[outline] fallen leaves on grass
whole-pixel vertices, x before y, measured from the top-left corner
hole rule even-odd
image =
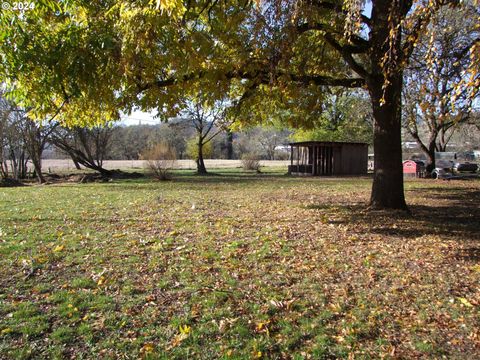
[[[42,221],[32,222],[14,218],[15,240],[0,243],[2,265],[0,314],[13,314],[0,319],[0,329],[9,329],[0,340],[5,351],[26,351],[31,343],[37,357],[87,357],[100,356],[140,358],[161,355],[171,359],[230,356],[241,358],[363,358],[476,357],[479,353],[478,315],[480,270],[478,263],[478,210],[475,203],[464,199],[479,199],[478,183],[459,183],[454,190],[442,183],[417,181],[406,188],[413,215],[365,210],[370,184],[367,180],[275,178],[275,182],[259,178],[240,184],[210,177],[206,182],[196,180],[167,184],[95,184],[90,187],[72,187],[79,200],[70,201],[61,188],[43,188],[35,195],[50,200],[42,205]],[[13,193],[12,200],[21,204],[22,216],[31,219],[39,209],[28,209],[28,194]],[[33,263],[38,271],[20,285],[11,279],[14,274],[30,271]],[[17,216],[0,204],[0,227],[12,226],[1,219]],[[51,332],[57,327],[66,331],[57,333],[57,343],[50,340]]]

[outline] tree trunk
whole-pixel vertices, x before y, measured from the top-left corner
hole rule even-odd
[[[23,151],[20,160],[20,178],[23,179],[27,178],[28,168],[28,157]]]
[[[81,170],[81,167],[77,160],[73,157],[71,157],[75,167],[77,170]]]
[[[439,132],[439,137],[438,141],[436,145],[438,151],[441,152],[446,152],[447,150],[447,145],[453,132],[453,130],[449,136],[446,134],[448,130],[450,127],[446,129],[443,127],[442,127]]]
[[[16,159],[12,159],[11,162],[11,167],[14,179],[16,180],[23,179],[23,178],[19,173],[19,168],[18,168]]]
[[[426,155],[427,159],[426,169],[427,177],[430,177],[432,173],[436,166],[436,160],[435,156],[436,148],[436,144],[435,140],[437,136],[436,133],[432,133],[428,141],[428,146],[421,144],[421,148],[425,155]]]
[[[401,43],[401,34],[399,30],[391,40],[391,29],[397,29],[405,3],[401,0],[397,4],[389,1],[378,1],[372,9],[372,30],[370,34],[373,45],[370,52],[371,64],[371,72],[366,81],[372,104],[374,123],[374,176],[370,203],[370,207],[376,209],[396,209],[407,210],[404,194],[402,157],[401,134],[401,98],[403,79],[403,73],[400,65]],[[390,54],[390,58],[385,58],[386,54]]]
[[[103,176],[109,177],[108,176],[112,175],[113,171],[104,168],[96,162],[94,158],[85,153],[80,150],[76,149],[59,137],[52,137],[51,141],[52,141],[54,145],[62,151],[69,155],[75,165],[77,169],[81,169],[81,166],[92,170],[97,171]]]
[[[203,142],[199,139],[198,145],[198,149],[197,168],[197,173],[201,175],[203,175],[207,174],[207,171],[204,163],[203,154]]]
[[[430,147],[425,153],[425,154],[427,157],[427,162],[426,169],[427,175],[425,176],[429,177],[436,166],[435,149],[435,148]]]
[[[233,160],[233,132],[229,129],[227,129],[227,159],[231,160],[232,158]]]
[[[84,166],[86,168],[91,169],[95,171],[98,171],[102,176],[107,177],[111,176],[113,173],[113,171],[109,170],[106,169],[101,166],[100,166],[94,161],[90,159],[85,158],[77,157],[74,155],[72,158],[73,161]]]
[[[46,182],[45,178],[42,173],[41,160],[39,159],[33,159],[32,157],[32,163],[34,167],[34,171],[36,176],[39,183],[42,184]]]
[[[44,145],[39,141],[33,141],[38,139],[37,137],[29,143],[30,155],[31,160],[34,167],[34,173],[37,178],[38,182],[38,183],[42,184],[46,182],[46,181],[42,173],[42,161],[41,159],[43,152]]]
[[[2,158],[1,160],[0,158],[0,177],[5,178],[9,177],[8,176],[8,166],[7,161]]]
[[[401,107],[400,103],[401,85],[401,77],[382,90],[382,83],[373,84],[369,89],[372,101],[374,121],[374,176],[370,204],[371,208],[384,209],[382,208],[399,209],[407,209],[404,195],[401,140]],[[381,102],[382,96],[384,96],[385,102],[382,106]]]

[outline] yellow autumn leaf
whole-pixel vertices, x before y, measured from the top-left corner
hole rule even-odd
[[[150,343],[145,343],[147,344],[144,344],[141,350],[142,353],[151,353],[153,352],[155,347],[154,348],[154,344]]]
[[[7,328],[3,329],[0,333],[1,335],[5,335],[12,332],[13,330],[10,328]]]
[[[473,305],[465,298],[459,297],[458,300],[464,305],[468,307],[473,307]]]
[[[479,264],[472,266],[471,269],[472,271],[480,273],[480,264]]]
[[[180,333],[184,335],[188,335],[190,333],[191,329],[191,327],[187,325],[182,326],[184,327],[180,326],[179,329]]]
[[[47,262],[48,260],[49,259],[45,256],[39,256],[35,258],[36,262],[40,264],[43,264]]]
[[[261,322],[257,323],[256,328],[257,331],[259,331],[263,330],[266,326],[267,324],[268,326],[269,321],[265,321],[267,322]]]
[[[65,246],[63,245],[58,245],[54,248],[53,252],[60,252],[64,250]]]

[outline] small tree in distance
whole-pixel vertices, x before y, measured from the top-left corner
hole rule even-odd
[[[211,140],[223,131],[225,131],[231,124],[225,120],[225,105],[224,101],[217,101],[213,104],[209,104],[202,99],[202,93],[195,98],[187,101],[184,114],[191,123],[196,132],[196,152],[191,149],[191,143],[187,144],[187,153],[197,162],[197,173],[202,175],[207,173],[204,161],[205,155],[205,146],[209,143],[211,147]]]

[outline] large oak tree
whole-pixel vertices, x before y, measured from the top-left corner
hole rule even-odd
[[[166,117],[180,113],[179,100],[186,95],[194,96],[201,91],[208,93],[212,100],[228,96],[235,107],[235,115],[247,122],[261,120],[273,115],[297,126],[308,125],[321,107],[323,96],[331,87],[362,88],[369,93],[374,119],[375,172],[370,205],[376,208],[406,208],[403,187],[401,143],[401,97],[404,68],[420,36],[429,30],[428,24],[434,13],[445,6],[461,7],[464,2],[452,0],[386,0],[364,1],[279,0],[273,1],[219,0],[95,1],[56,1],[57,11],[45,6],[19,14],[11,12],[2,14],[1,47],[2,64],[0,70],[13,91],[12,95],[33,108],[32,112],[41,118],[61,108],[62,114],[58,119],[70,125],[93,124],[115,118],[118,110],[156,109]],[[471,61],[461,83],[470,88],[478,87],[480,80],[478,74],[480,45],[475,41],[467,48]]]

